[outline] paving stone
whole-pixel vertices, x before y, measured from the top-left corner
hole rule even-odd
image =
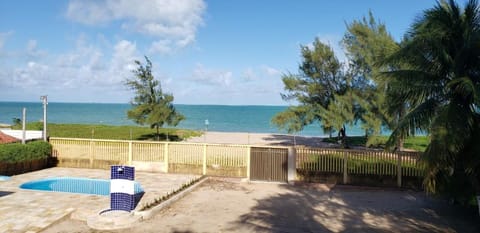
[[[37,232],[65,217],[69,215],[73,218],[84,221],[90,216],[97,214],[102,210],[109,208],[110,200],[108,196],[104,196],[31,190],[20,189],[19,186],[23,183],[44,178],[65,176],[72,177],[78,177],[102,179],[109,179],[110,174],[110,170],[67,168],[51,168],[15,176],[7,181],[1,181],[0,191],[9,192],[14,193],[0,197],[0,233],[7,232]],[[156,173],[136,172],[136,179],[142,186],[146,192],[136,209],[141,208],[144,203],[148,203],[178,188],[194,179],[200,177],[196,175],[170,174]]]

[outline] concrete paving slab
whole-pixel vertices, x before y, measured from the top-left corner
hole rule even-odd
[[[52,192],[20,189],[19,186],[23,183],[44,178],[59,177],[77,177],[101,179],[110,179],[110,170],[70,168],[60,168],[56,167],[14,176],[10,180],[0,182],[0,220],[0,232],[38,232],[59,221],[68,218],[84,221],[90,216],[97,214],[102,210],[109,209],[110,201],[110,196],[105,196],[56,192]],[[142,186],[145,191],[145,194],[137,206],[137,210],[145,203],[151,202],[155,199],[164,195],[199,177],[199,175],[174,174],[156,173],[136,172],[136,179]]]

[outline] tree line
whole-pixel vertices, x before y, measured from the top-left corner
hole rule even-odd
[[[287,73],[282,76],[285,91],[281,95],[284,100],[298,103],[273,117],[272,122],[290,133],[300,131],[308,124],[320,123],[325,133],[331,135],[337,132],[345,132],[345,124],[360,124],[366,136],[379,134],[384,126],[392,132],[387,143],[389,149],[402,149],[404,139],[420,131],[426,133],[431,139],[421,159],[427,167],[424,185],[428,192],[444,194],[456,202],[467,204],[471,203],[475,195],[480,195],[480,88],[480,12],[477,0],[469,0],[462,8],[453,0],[443,0],[436,3],[432,8],[424,10],[420,16],[415,19],[401,41],[397,42],[388,32],[385,24],[376,20],[372,13],[360,20],[356,20],[346,25],[346,32],[341,42],[346,52],[347,62],[340,61],[330,45],[316,38],[311,45],[302,45],[300,49],[302,57],[297,73]]]
[[[273,117],[272,122],[289,133],[300,131],[307,125],[321,122],[324,132],[331,136],[339,131],[345,139],[345,125],[360,124],[366,136],[379,134],[383,126],[392,132],[387,144],[389,148],[402,149],[404,139],[420,131],[426,133],[431,139],[421,159],[426,166],[424,185],[427,192],[444,194],[456,202],[467,204],[471,203],[475,195],[480,196],[480,93],[480,12],[477,0],[469,0],[462,8],[453,0],[440,0],[432,8],[424,10],[413,22],[401,41],[395,41],[384,24],[375,19],[371,11],[368,16],[347,24],[346,32],[340,44],[345,48],[347,61],[340,61],[330,45],[316,38],[311,45],[300,46],[302,58],[297,73],[287,73],[282,76],[285,91],[281,95],[284,100],[298,103]],[[175,126],[185,117],[173,107],[173,95],[163,92],[159,82],[153,78],[151,61],[146,57],[146,64],[136,61],[138,68],[133,71],[135,78],[126,80],[125,84],[136,92],[132,102],[132,109],[127,112],[128,118],[142,125],[146,124],[157,130],[165,124]],[[342,140],[343,147],[347,142]]]

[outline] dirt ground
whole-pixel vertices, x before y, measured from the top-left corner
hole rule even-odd
[[[366,188],[343,186],[336,186],[331,189],[326,185],[320,184],[307,184],[293,185],[262,183],[244,183],[234,179],[212,179],[207,181],[194,191],[149,219],[138,223],[133,228],[116,231],[122,233],[149,232],[480,232],[479,218],[476,211],[467,211],[447,204],[441,201],[426,197],[424,193],[409,191]],[[66,220],[49,228],[44,232],[96,232],[89,229],[85,223],[72,220]]]

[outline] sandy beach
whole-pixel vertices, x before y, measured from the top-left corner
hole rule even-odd
[[[280,134],[256,133],[232,132],[206,132],[204,135],[187,139],[186,142],[224,144],[240,144],[257,145],[280,146],[289,146],[300,145],[316,147],[333,147],[338,146],[337,144],[327,143],[322,141],[324,137],[296,136],[292,135]]]

